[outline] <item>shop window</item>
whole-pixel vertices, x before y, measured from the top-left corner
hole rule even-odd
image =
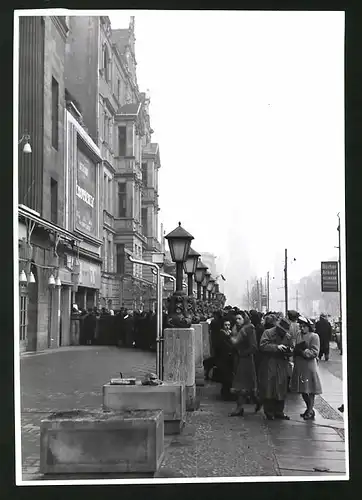
[[[58,207],[58,185],[57,181],[52,178],[51,179],[51,184],[50,188],[51,192],[51,218],[50,218],[52,223],[57,224]]]
[[[125,245],[123,244],[116,244],[116,273],[119,274],[123,275],[125,272]]]
[[[127,215],[127,198],[126,183],[118,183],[118,216],[121,217],[126,217]]]
[[[120,157],[125,157],[126,155],[126,128],[125,126],[122,126],[118,127],[118,140],[119,144],[118,153]]]
[[[19,333],[20,337],[20,341],[25,341],[27,338],[27,315],[28,303],[28,299],[26,295],[20,295],[20,304],[19,313],[20,317],[19,319],[20,331]]]
[[[59,84],[53,76],[52,79],[52,92],[51,96],[52,102],[52,146],[58,151],[58,129],[59,123],[58,125],[59,115]]]

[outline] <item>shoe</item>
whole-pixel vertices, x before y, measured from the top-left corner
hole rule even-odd
[[[279,413],[281,414],[275,414],[275,419],[288,420],[290,420],[290,417],[283,413]]]
[[[262,406],[262,404],[259,400],[256,404],[255,409],[255,413],[258,413],[260,410]]]
[[[344,413],[344,404],[342,404],[338,409],[339,412]]]
[[[265,413],[265,416],[267,420],[273,420],[275,419],[274,415],[273,415],[269,413]]]
[[[314,420],[315,416],[315,411],[313,410],[310,412],[306,412],[306,413],[303,418],[305,419],[303,420]]]
[[[237,407],[237,409],[230,413],[229,416],[231,417],[238,416],[242,417],[244,414],[244,410],[243,408],[239,409]]]
[[[301,417],[304,418],[305,414],[306,416],[307,410],[305,410],[305,412],[300,414]]]

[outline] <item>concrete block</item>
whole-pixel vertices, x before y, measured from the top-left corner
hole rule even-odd
[[[203,357],[203,345],[202,328],[202,324],[193,324],[192,327],[194,330],[195,334],[195,383],[199,386],[203,386],[205,382],[204,381]]]
[[[164,424],[162,410],[122,412],[110,411],[105,412],[99,411],[75,411],[54,413],[41,421],[40,452],[40,471],[44,474],[110,473],[155,473],[161,465],[164,453]]]
[[[209,324],[206,322],[201,322],[202,329],[203,349],[203,358],[204,360],[210,357],[211,355],[210,335],[209,334]]]
[[[200,405],[200,399],[197,394],[197,388],[195,383],[193,386],[188,386],[185,388],[186,392],[186,411],[190,412],[191,411],[195,411],[199,409]]]
[[[194,329],[192,328],[183,329],[171,328],[164,329],[164,382],[179,382],[187,386],[193,386],[195,383],[195,342]]]
[[[177,382],[185,385],[186,391],[186,410],[189,411],[195,406],[196,402],[195,377],[195,336],[193,328],[184,329],[170,328],[164,329],[164,382]]]
[[[152,386],[134,385],[126,386],[106,384],[103,387],[103,408],[106,410],[162,410],[164,417],[164,435],[178,433],[182,428],[186,418],[185,386],[179,382],[173,383],[172,382],[157,386]]]

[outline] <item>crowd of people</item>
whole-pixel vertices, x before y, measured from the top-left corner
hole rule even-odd
[[[124,306],[117,312],[105,308],[99,309],[95,307],[88,310],[79,310],[77,306],[73,304],[72,319],[79,320],[79,345],[116,345],[126,347],[133,347],[148,350],[156,350],[156,335],[157,321],[155,312],[149,311],[148,312],[128,309]]]
[[[227,305],[224,310],[216,311],[210,325],[210,337],[212,349],[212,356],[204,361],[205,377],[221,383],[221,395],[225,400],[236,400],[236,408],[229,416],[243,416],[245,403],[254,403],[256,413],[262,408],[267,419],[271,420],[278,419],[290,420],[283,410],[288,392],[300,393],[307,407],[301,417],[306,420],[315,419],[314,403],[316,395],[323,393],[318,370],[318,362],[323,356],[326,362],[329,358],[329,343],[331,339],[331,325],[323,314],[316,324],[296,311],[289,311],[286,318],[282,313],[270,312],[263,314],[254,310],[244,311]]]
[[[236,401],[236,407],[230,416],[243,416],[245,403],[254,403],[256,413],[262,408],[267,419],[290,419],[283,411],[288,391],[301,394],[307,408],[301,416],[304,420],[314,419],[315,415],[314,407],[315,395],[323,393],[318,370],[318,362],[324,357],[326,363],[329,359],[329,347],[332,336],[332,328],[326,316],[322,314],[317,323],[293,310],[289,311],[286,318],[281,312],[268,312],[263,314],[255,310],[245,311],[235,307],[227,306],[221,310],[210,311],[209,325],[211,352],[210,358],[204,360],[205,378],[221,383],[221,395],[223,399]],[[134,311],[123,307],[117,312],[105,308],[101,309],[79,310],[77,306],[73,306],[73,319],[78,317],[80,325],[79,343],[84,345],[101,344],[156,350],[156,333],[157,321],[155,312]],[[167,323],[167,311],[163,310],[163,328]]]

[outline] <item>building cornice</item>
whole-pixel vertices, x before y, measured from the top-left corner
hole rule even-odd
[[[69,29],[65,20],[65,16],[50,16],[51,19],[56,28],[57,28],[63,39],[65,41],[68,35],[69,31]]]

